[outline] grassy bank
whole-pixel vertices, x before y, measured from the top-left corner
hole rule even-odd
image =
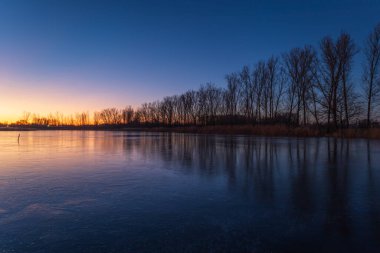
[[[357,138],[380,139],[380,128],[365,129],[361,128],[356,128],[344,129],[333,132],[329,132],[325,129],[319,129],[311,127],[291,127],[283,125],[238,125],[226,126],[203,126],[179,127],[167,128],[163,127],[159,128],[151,128],[150,131],[173,132],[195,133],[204,134],[233,134],[265,136],[280,137],[280,136],[301,137],[326,137],[349,138]]]
[[[142,127],[118,126],[87,126],[81,127],[77,126],[55,127],[0,127],[0,131],[20,131],[43,130],[91,130],[138,131],[163,132],[194,133],[203,134],[217,134],[232,135],[236,134],[241,135],[250,135],[280,137],[280,136],[287,137],[326,137],[349,138],[357,138],[380,139],[380,128],[372,128],[368,129],[364,128],[355,128],[343,129],[333,132],[329,132],[325,129],[320,129],[313,127],[292,127],[284,125],[218,125],[214,126],[184,126],[162,127],[148,126]]]

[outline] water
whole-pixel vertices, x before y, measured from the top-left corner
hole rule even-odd
[[[294,138],[273,138],[238,136],[212,136],[184,134],[123,132],[64,131],[38,131],[34,132],[22,132],[19,145],[16,132],[0,132],[0,252],[234,252],[380,252],[380,142],[363,140],[341,140],[321,138],[298,139]]]

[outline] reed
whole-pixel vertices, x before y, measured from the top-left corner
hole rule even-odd
[[[380,139],[380,128],[365,129],[359,128],[353,128],[341,130],[333,132],[329,132],[325,129],[318,129],[314,127],[292,127],[284,125],[217,125],[213,126],[202,126],[160,127],[156,127],[144,129],[138,129],[145,131],[174,132],[209,134],[229,134],[266,136],[279,137],[325,137],[348,138],[357,138]]]

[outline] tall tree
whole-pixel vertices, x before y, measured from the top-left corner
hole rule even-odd
[[[373,109],[377,99],[380,93],[380,49],[380,25],[379,23],[369,35],[366,42],[364,49],[365,58],[363,78],[365,95],[367,106],[367,115],[366,119],[368,128],[371,124],[371,121]]]
[[[303,48],[298,48],[292,49],[289,53],[284,56],[284,59],[287,69],[291,84],[290,85],[290,90],[291,94],[290,99],[290,104],[289,117],[291,117],[293,113],[293,109],[295,109],[296,115],[296,122],[299,126],[301,119],[302,114],[302,120],[304,125],[308,124],[307,123],[307,113],[310,109],[309,108],[310,94],[312,86],[312,82],[314,77],[314,66],[316,57],[315,50],[310,46],[306,46]]]
[[[338,39],[337,44],[337,48],[338,58],[342,67],[341,78],[342,100],[344,111],[344,123],[345,127],[349,127],[350,121],[351,110],[350,109],[349,102],[350,94],[348,94],[354,90],[350,88],[349,80],[352,68],[353,58],[358,51],[356,48],[355,44],[350,35],[346,33],[342,33]]]
[[[355,44],[349,34],[342,33],[335,42],[331,37],[325,37],[321,43],[321,70],[322,82],[319,86],[324,99],[323,104],[327,109],[327,123],[330,127],[331,117],[333,121],[333,125],[335,129],[339,126],[344,126],[348,128],[353,109],[350,103],[350,98],[354,98],[356,95],[348,93],[353,93],[353,90],[350,86],[349,80],[352,69],[353,58],[357,51]]]
[[[226,112],[227,116],[232,118],[233,119],[236,117],[238,108],[239,94],[240,82],[239,77],[237,73],[233,73],[226,75],[227,84],[227,88],[225,92],[225,96]]]
[[[328,37],[323,38],[320,45],[321,49],[321,68],[322,80],[320,86],[321,93],[322,93],[325,100],[323,104],[327,109],[327,124],[330,128],[331,121],[331,117],[332,119],[334,128],[338,128],[338,91],[340,80],[342,73],[342,65],[338,57],[336,46],[332,38],[327,36]]]
[[[241,105],[244,115],[247,119],[251,119],[253,115],[253,98],[254,94],[252,82],[249,67],[245,65],[240,73],[241,89],[242,100],[241,98]]]

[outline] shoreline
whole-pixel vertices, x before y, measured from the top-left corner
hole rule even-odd
[[[65,131],[127,131],[150,132],[163,132],[186,133],[205,134],[209,135],[213,134],[228,135],[246,135],[274,137],[319,137],[352,138],[380,139],[380,128],[356,128],[340,129],[334,132],[329,132],[325,129],[319,129],[312,127],[291,127],[283,125],[217,125],[213,126],[173,126],[169,127],[161,126],[82,126],[34,127],[28,126],[18,126],[0,127],[0,131],[56,131],[60,130]]]

